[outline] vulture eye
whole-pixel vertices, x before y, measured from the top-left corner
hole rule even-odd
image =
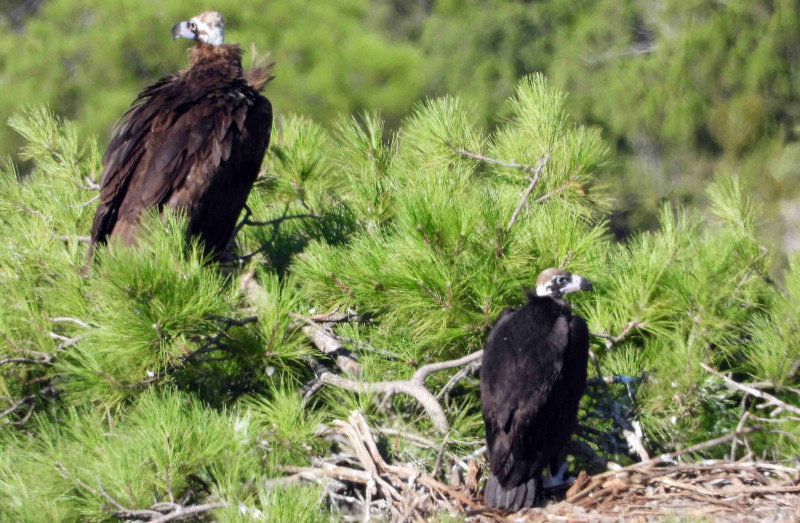
[[[189,21],[188,26],[190,30],[195,31],[197,27],[194,21]]]
[[[556,281],[559,285],[563,285],[567,283],[567,278],[564,276],[558,276],[556,280]]]

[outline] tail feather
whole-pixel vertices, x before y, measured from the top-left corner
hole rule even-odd
[[[524,483],[506,490],[499,482],[495,476],[490,476],[486,484],[484,491],[484,504],[491,508],[495,508],[512,512],[516,512],[522,508],[527,508],[536,506],[538,490],[537,480],[533,478]]]

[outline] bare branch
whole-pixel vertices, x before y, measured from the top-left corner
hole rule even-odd
[[[774,396],[761,390],[759,390],[737,382],[725,376],[716,370],[701,362],[700,365],[704,370],[722,379],[729,388],[743,392],[766,402],[764,407],[776,407],[776,411],[772,413],[773,416],[783,411],[791,412],[800,416],[800,408],[788,404]]]
[[[599,377],[586,379],[587,385],[593,385],[600,384],[601,381],[607,385],[616,384],[622,384],[629,386],[633,384],[642,382],[645,378],[645,376],[636,376],[616,375],[611,376]]]
[[[85,175],[84,180],[87,184],[87,189],[90,190],[100,190],[100,185],[92,180],[90,177],[86,176]]]
[[[378,427],[373,430],[379,434],[390,436],[396,436],[422,447],[431,448],[436,448],[436,443],[428,439],[422,437],[416,434],[395,429],[383,427]]]
[[[687,454],[698,452],[730,441],[737,437],[759,431],[764,430],[759,427],[752,427],[739,431],[735,431],[723,436],[716,438],[682,449],[666,454],[659,455],[652,459],[631,465],[623,469],[649,465],[654,465],[671,462],[677,457]]]
[[[370,393],[385,394],[389,396],[400,394],[404,394],[412,397],[424,408],[430,418],[436,430],[443,434],[448,432],[449,425],[443,409],[435,397],[425,385],[425,379],[431,374],[439,371],[466,365],[479,359],[484,351],[479,351],[455,360],[440,362],[424,365],[417,370],[409,380],[405,380],[370,382],[360,382],[337,375],[315,360],[311,359],[308,363],[313,369],[318,380],[324,383],[357,393]]]
[[[560,193],[567,189],[570,185],[577,182],[577,180],[573,178],[569,178],[569,179],[556,189],[550,191],[539,197],[534,200],[534,203],[539,203],[543,202]]]
[[[352,392],[363,393],[375,393],[391,395],[404,394],[412,397],[423,407],[430,417],[435,429],[443,434],[448,431],[449,425],[444,411],[433,395],[424,385],[420,385],[409,380],[405,381],[360,382],[337,375],[317,362],[313,362],[312,367],[319,380],[326,384],[338,387]]]
[[[436,398],[440,400],[443,396],[447,400],[449,399],[449,395],[453,388],[462,380],[470,380],[469,375],[480,370],[482,363],[482,357],[481,359],[477,359],[466,366],[453,375],[441,390],[436,394]]]
[[[469,364],[480,359],[483,354],[483,350],[480,350],[455,360],[444,361],[423,365],[413,374],[409,381],[416,384],[423,386],[426,378],[433,373]]]
[[[55,318],[49,318],[50,321],[56,323],[62,323],[66,322],[75,324],[85,328],[91,328],[91,325],[81,320],[75,318],[69,317],[57,317]]]
[[[546,154],[539,159],[537,167],[533,172],[533,175],[530,183],[523,193],[523,194],[515,210],[512,215],[506,228],[506,232],[510,231],[523,207],[527,204],[528,198],[538,183],[542,171],[548,162],[550,155]]]
[[[68,206],[71,208],[78,208],[87,206],[96,201],[100,198],[99,194],[82,203]]]
[[[87,243],[91,242],[91,236],[71,235],[53,235],[52,237],[60,241],[68,242],[73,241],[80,243]]]
[[[445,450],[451,433],[448,430],[448,432],[443,439],[441,446],[439,448],[436,458],[432,473],[433,473],[433,477],[438,477],[439,475]]]
[[[315,214],[309,213],[301,214],[283,216],[279,218],[264,221],[260,221],[252,220],[248,218],[244,221],[244,225],[255,226],[261,226],[274,225],[286,221],[296,219],[304,219],[308,218],[313,219],[321,219],[321,217]]]
[[[321,325],[308,318],[298,314],[292,313],[291,317],[307,324],[302,329],[303,333],[307,335],[314,345],[324,354],[333,357],[338,367],[351,376],[359,376],[361,373],[361,366],[352,356],[350,352],[343,346],[329,327],[323,324]]]
[[[618,336],[614,336],[603,333],[590,333],[591,336],[605,340],[606,349],[610,350],[621,343],[635,330],[646,326],[647,322],[639,322],[638,318],[629,322],[624,329]]]
[[[485,156],[478,153],[471,152],[461,148],[453,147],[453,151],[463,156],[481,161],[487,163],[504,167],[512,168],[521,170],[532,174],[538,169],[530,165],[516,163],[514,162],[506,162]]]
[[[184,519],[219,508],[224,508],[229,505],[225,502],[217,502],[198,505],[180,506],[172,512],[164,514],[159,517],[148,520],[151,523],[165,523],[171,521]]]
[[[0,359],[0,366],[7,364],[32,364],[47,365],[51,365],[53,360],[54,356],[48,355],[47,357],[39,359],[35,359],[19,357],[14,357],[10,358]]]
[[[1,419],[16,411],[18,409],[27,403],[34,400],[36,396],[34,395],[30,395],[14,402],[11,405],[8,409],[0,413],[0,419]]]

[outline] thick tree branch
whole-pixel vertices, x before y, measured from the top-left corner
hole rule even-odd
[[[333,358],[339,368],[349,375],[358,377],[361,373],[361,366],[338,339],[329,326],[322,324],[321,325],[311,319],[298,314],[292,313],[291,317],[306,324],[301,330],[321,352]]]
[[[412,397],[423,407],[430,418],[436,430],[444,434],[448,432],[449,426],[444,410],[435,397],[425,385],[425,379],[430,375],[436,372],[465,365],[477,360],[482,356],[483,351],[479,351],[455,360],[440,362],[424,365],[417,370],[409,380],[403,380],[372,382],[360,382],[337,375],[315,360],[311,359],[309,364],[320,382],[350,391],[360,393],[376,393],[391,396],[399,394],[404,394]]]
[[[409,381],[424,387],[424,382],[427,377],[432,374],[440,371],[463,366],[480,359],[483,354],[483,349],[455,360],[450,360],[423,365],[413,374]]]

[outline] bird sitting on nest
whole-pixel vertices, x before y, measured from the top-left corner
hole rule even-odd
[[[542,473],[546,466],[550,468],[551,477],[556,475],[560,453],[568,442],[577,424],[578,405],[585,388],[588,358],[588,328],[584,319],[571,313],[570,305],[562,298],[568,293],[593,290],[588,279],[551,267],[538,275],[536,289],[528,293],[528,304],[519,309],[506,308],[499,314],[485,345],[480,379],[481,399],[491,471],[484,490],[484,501],[487,506],[512,511],[536,505],[541,498]]]

